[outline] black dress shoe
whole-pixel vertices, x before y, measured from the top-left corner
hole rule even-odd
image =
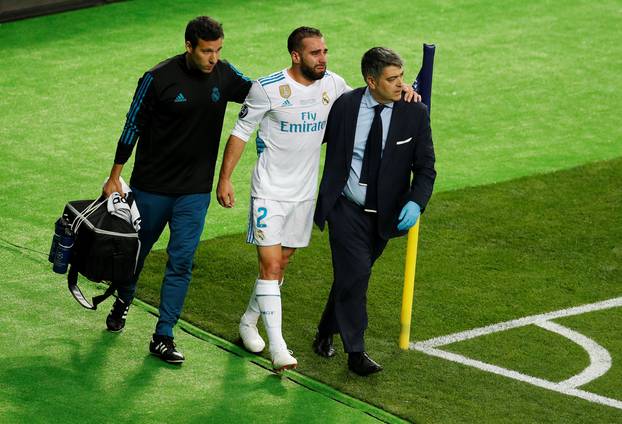
[[[328,358],[333,357],[336,353],[333,344],[333,335],[323,336],[318,332],[316,335],[312,346],[315,353],[321,356]]]
[[[355,373],[361,376],[366,376],[380,371],[383,369],[382,366],[369,357],[366,352],[355,352],[349,353],[348,362],[348,368]]]

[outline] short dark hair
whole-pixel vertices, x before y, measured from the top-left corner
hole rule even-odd
[[[187,25],[185,32],[185,40],[190,42],[193,48],[198,44],[198,40],[201,39],[207,41],[213,41],[220,38],[224,38],[224,34],[222,26],[219,22],[208,16],[199,16],[190,21]]]
[[[289,53],[293,51],[299,51],[302,47],[302,39],[310,37],[317,37],[319,38],[323,37],[322,33],[317,28],[307,27],[303,26],[295,29],[289,36],[287,41],[287,45]]]
[[[403,62],[401,58],[397,53],[390,49],[382,47],[374,47],[369,50],[363,55],[361,63],[361,69],[364,80],[366,81],[367,77],[370,76],[377,80],[382,73],[385,67],[392,66],[403,67]]]

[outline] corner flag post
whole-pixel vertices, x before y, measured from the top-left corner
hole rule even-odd
[[[400,322],[400,330],[399,345],[401,349],[408,350],[410,341],[410,332],[412,309],[414,290],[414,283],[416,267],[416,260],[418,244],[419,225],[420,221],[419,219],[416,224],[408,232],[407,250],[406,254],[405,271]]]
[[[410,332],[414,291],[414,284],[420,220],[419,218],[415,225],[409,230],[408,235],[402,303],[400,322],[400,327],[399,348],[406,350],[409,348],[410,338]],[[435,45],[423,44],[423,59],[422,66],[416,79],[412,87],[421,95],[422,101],[428,108],[429,113],[431,109],[431,98],[433,67],[435,49]]]

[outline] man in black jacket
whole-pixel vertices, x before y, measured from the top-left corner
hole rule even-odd
[[[119,331],[124,327],[127,313],[134,295],[136,283],[146,257],[168,223],[170,230],[170,238],[167,248],[168,260],[161,290],[158,322],[150,346],[151,353],[170,363],[182,363],[185,358],[176,348],[173,338],[173,329],[180,315],[190,281],[193,257],[202,232],[209,203],[226,105],[230,101],[242,103],[253,83],[228,62],[220,60],[224,35],[221,23],[203,15],[188,22],[185,34],[185,52],[164,61],[147,71],[139,81],[123,132],[119,140],[110,177],[104,187],[104,195],[122,191],[120,179],[121,172],[138,140],[136,157],[130,184],[142,219],[139,234],[141,246],[137,267],[132,286],[118,288],[119,295],[106,322],[109,331]]]
[[[422,103],[406,103],[401,98],[403,79],[403,63],[398,54],[386,48],[376,47],[366,52],[362,59],[362,73],[367,86],[342,95],[333,105],[328,120],[324,140],[327,144],[327,154],[314,219],[321,230],[328,221],[334,276],[333,285],[313,343],[314,351],[321,356],[330,357],[336,354],[331,341],[333,334],[340,333],[348,358],[348,366],[355,373],[365,376],[383,369],[365,353],[364,332],[367,327],[366,294],[373,263],[382,253],[389,238],[405,234],[415,223],[430,199],[436,174],[434,167],[435,159],[428,112]]]

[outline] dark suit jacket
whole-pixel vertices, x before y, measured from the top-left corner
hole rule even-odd
[[[427,107],[421,103],[408,103],[401,100],[394,103],[388,134],[382,157],[378,186],[378,231],[381,238],[386,239],[406,233],[397,231],[398,216],[405,203],[411,200],[415,202],[424,210],[431,196],[436,173],[434,168],[435,158]],[[327,145],[326,159],[315,212],[314,221],[322,231],[327,217],[344,188],[350,171],[358,113],[365,86],[344,94],[335,102],[330,112],[324,138]]]

